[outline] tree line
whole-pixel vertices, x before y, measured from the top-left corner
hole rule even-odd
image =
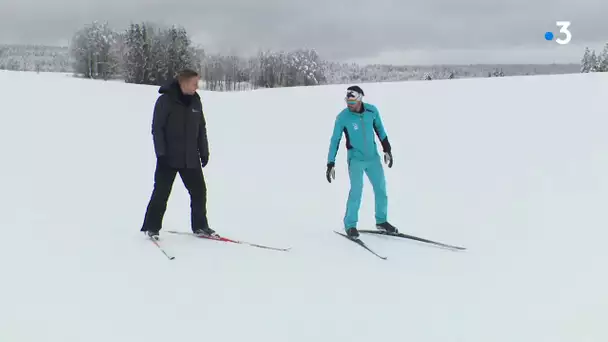
[[[597,54],[588,49],[582,63],[533,65],[514,64],[480,65],[400,65],[343,63],[324,60],[313,50],[305,49],[290,51],[261,51],[254,57],[231,56],[207,53],[203,48],[192,43],[185,29],[178,26],[165,27],[148,22],[133,24],[122,30],[114,30],[106,23],[94,22],[83,27],[74,34],[68,47],[28,45],[0,45],[0,69],[20,71],[55,72],[71,72],[81,77],[123,80],[130,83],[158,85],[171,78],[175,71],[186,66],[197,70],[202,76],[202,88],[217,91],[228,91],[308,85],[406,81],[413,80],[433,80],[484,77],[579,73],[605,70],[606,53]]]
[[[50,72],[69,72],[71,69],[69,58],[63,49],[59,47],[38,45],[0,45],[0,70],[23,71]]]
[[[187,67],[196,70],[202,75],[204,88],[211,90],[235,90],[297,86],[319,85],[327,82],[323,68],[325,64],[314,50],[301,49],[287,52],[262,51],[256,57],[248,58],[208,54],[201,48],[194,45],[185,29],[179,26],[163,27],[150,23],[133,23],[125,31],[116,31],[106,23],[93,22],[77,31],[72,38],[69,50],[75,73],[87,78],[98,79],[123,79],[126,83],[159,85],[173,78],[177,71]]]
[[[581,73],[598,72],[608,72],[608,43],[606,43],[601,53],[597,54],[595,50],[592,50],[587,47],[584,52],[581,62]]]
[[[232,55],[208,54],[203,48],[192,43],[186,30],[179,26],[166,27],[147,22],[131,24],[126,30],[116,31],[106,23],[94,22],[78,30],[72,38],[69,51],[74,73],[84,77],[98,79],[121,79],[129,83],[159,85],[172,78],[177,70],[187,67],[198,71],[202,76],[202,88],[214,91],[229,91],[296,86],[416,80],[432,80],[477,77],[493,77],[540,74],[554,74],[578,72],[580,68],[576,65],[435,65],[419,66],[343,63],[322,60],[314,49],[300,49],[292,51],[261,51],[254,57],[244,57]]]

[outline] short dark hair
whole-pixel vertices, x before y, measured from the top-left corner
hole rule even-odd
[[[351,86],[347,88],[347,91],[355,91],[359,93],[364,96],[365,95],[363,91],[359,86],[355,85],[353,86]]]
[[[189,69],[182,69],[177,75],[177,80],[180,82],[187,80],[194,77],[199,77],[199,75],[195,70]]]

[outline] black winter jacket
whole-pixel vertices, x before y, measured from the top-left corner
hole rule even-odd
[[[152,125],[152,134],[156,156],[165,160],[172,168],[194,168],[206,165],[209,157],[209,151],[205,118],[203,113],[201,100],[199,94],[189,95],[184,95],[176,80],[159,88],[160,95],[155,104]]]

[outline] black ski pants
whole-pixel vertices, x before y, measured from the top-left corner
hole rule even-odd
[[[207,189],[201,167],[193,168],[183,168],[177,169],[172,167],[161,161],[157,161],[154,177],[154,188],[146,211],[143,225],[140,231],[161,231],[163,217],[166,211],[168,201],[175,178],[178,173],[190,196],[191,208],[191,228],[193,231],[199,228],[204,228],[208,227],[206,204]]]

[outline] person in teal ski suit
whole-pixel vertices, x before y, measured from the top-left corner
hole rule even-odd
[[[397,229],[387,221],[387,211],[388,201],[384,171],[375,139],[376,135],[382,144],[384,155],[384,161],[390,169],[394,163],[390,144],[378,110],[374,105],[363,102],[364,91],[358,86],[352,86],[347,89],[346,99],[347,107],[338,114],[335,121],[333,132],[330,142],[327,163],[326,177],[329,184],[335,177],[335,160],[343,133],[346,141],[348,171],[350,180],[350,189],[344,219],[344,227],[348,236],[355,238],[359,236],[357,225],[363,187],[363,175],[366,174],[373,188],[375,199],[375,217],[377,229],[396,233]]]

